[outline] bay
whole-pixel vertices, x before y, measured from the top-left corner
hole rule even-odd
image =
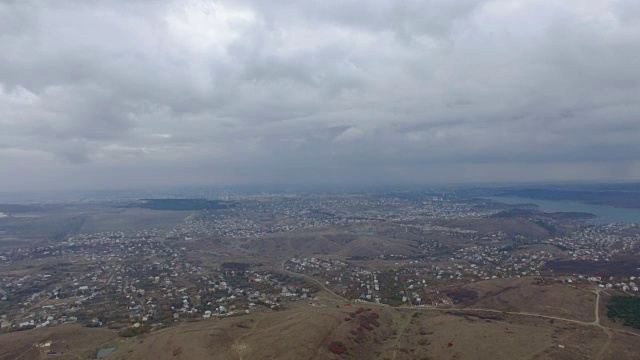
[[[573,201],[567,201],[547,200],[531,198],[511,196],[492,196],[483,198],[506,204],[533,204],[538,206],[538,210],[545,212],[579,212],[595,214],[597,218],[585,220],[586,223],[593,224],[622,223],[640,223],[640,209],[620,208],[608,206],[587,204]]]

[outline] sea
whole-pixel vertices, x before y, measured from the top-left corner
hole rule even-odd
[[[506,204],[533,204],[538,206],[538,210],[545,212],[579,212],[595,214],[597,218],[585,220],[586,223],[597,225],[611,223],[635,223],[640,224],[640,209],[623,208],[608,206],[587,204],[579,202],[567,201],[547,200],[523,197],[509,196],[492,196],[483,198]]]

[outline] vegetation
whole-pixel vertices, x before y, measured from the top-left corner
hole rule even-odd
[[[473,289],[459,288],[451,289],[445,292],[448,297],[452,299],[455,304],[465,303],[472,304],[473,300],[477,299],[479,295],[477,291]]]
[[[551,260],[546,263],[544,268],[555,271],[556,273],[571,274],[596,274],[602,276],[623,276],[627,274],[634,273],[639,266],[640,268],[640,261],[634,258],[630,259],[609,261],[575,260]]]
[[[543,228],[551,233],[555,233],[557,229],[551,223],[540,219],[535,219],[537,220],[533,220],[534,223]]]
[[[150,330],[150,326],[146,324],[138,327],[128,327],[118,332],[118,335],[122,337],[131,337],[135,336],[140,335],[149,331]]]
[[[524,209],[511,209],[509,210],[501,211],[501,212],[491,215],[490,218],[507,218],[528,217],[533,216],[537,213],[535,211]]]
[[[223,263],[222,264],[222,268],[227,269],[238,271],[245,271],[250,268],[250,264],[237,262],[225,262]]]
[[[607,316],[613,320],[622,320],[624,325],[639,329],[640,329],[640,297],[628,296],[613,296],[610,300],[607,306]]]

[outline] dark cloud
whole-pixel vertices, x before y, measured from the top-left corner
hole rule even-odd
[[[397,1],[393,0],[361,1],[136,1],[84,2],[68,2],[0,1],[0,182],[6,190],[46,188],[109,187],[201,183],[392,182],[419,183],[437,181],[640,180],[640,128],[637,116],[640,111],[639,27],[637,2],[588,0],[570,4],[533,0]]]

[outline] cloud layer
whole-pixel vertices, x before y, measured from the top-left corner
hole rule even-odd
[[[6,191],[43,189],[136,187],[154,185],[258,183],[405,183],[558,180],[640,180],[640,7],[635,0],[605,1],[500,0],[422,1],[373,0],[365,3],[353,0],[301,1],[48,1],[0,1],[0,186]]]

